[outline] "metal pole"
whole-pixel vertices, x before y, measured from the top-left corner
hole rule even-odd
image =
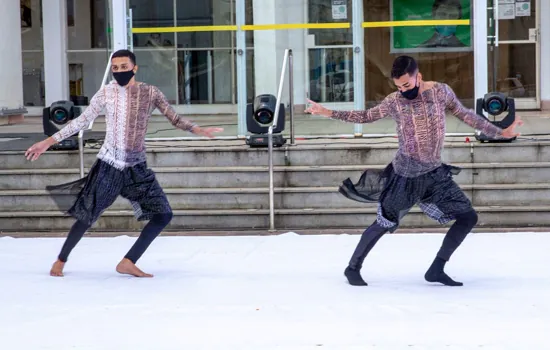
[[[80,161],[80,175],[82,179],[84,176],[84,165],[83,142],[83,138],[81,133],[79,133],[78,141],[79,145]]]
[[[191,74],[191,62],[192,56],[190,51],[185,51],[184,66],[185,83],[184,81],[185,89],[185,94],[184,92],[185,98],[185,104],[191,104],[191,90],[190,86]]]
[[[499,11],[498,7],[499,5],[497,0],[493,0],[493,7],[494,29],[494,34],[493,39],[494,37],[493,46],[494,49],[493,54],[493,91],[497,91],[498,66],[499,54],[499,24],[498,11]]]
[[[213,103],[213,74],[212,69],[213,51],[209,50],[207,52],[207,66],[208,86],[208,103],[211,104]]]
[[[289,58],[290,54],[290,50],[286,48],[281,72],[274,116],[274,123],[269,127],[268,132],[268,156],[269,178],[269,192],[270,224],[270,231],[275,231],[274,216],[274,196],[273,153],[273,131],[276,127],[279,113],[280,109],[280,102],[283,88],[287,62]]]
[[[238,29],[236,35],[237,60],[236,65],[237,70],[236,74],[237,80],[237,107],[238,113],[237,136],[240,138],[245,138],[247,133],[246,121],[247,95],[247,66],[246,43],[246,32],[242,28],[246,23],[246,0],[235,0],[236,11],[235,16]]]
[[[280,78],[276,103],[276,106],[274,114],[274,122],[272,125],[274,130],[276,128],[280,107],[280,101],[282,96],[282,92],[284,84],[284,79],[286,71],[286,67],[289,55],[289,49],[286,49],[285,52]]]
[[[269,177],[269,197],[270,219],[270,226],[269,231],[275,231],[274,214],[274,185],[273,162],[273,126],[270,126],[268,132],[268,155]]]
[[[294,89],[293,78],[293,55],[292,50],[289,50],[288,62],[289,70],[289,104],[290,112],[289,110],[290,116],[290,140],[291,145],[295,145],[294,124],[294,98],[293,93]]]

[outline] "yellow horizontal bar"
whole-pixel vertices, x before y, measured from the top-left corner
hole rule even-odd
[[[469,25],[471,20],[418,20],[396,21],[387,21],[367,22],[363,22],[362,25],[363,28],[372,28],[395,27],[399,27],[422,26],[447,25]]]
[[[148,27],[132,28],[132,32],[136,34],[151,33],[163,33],[186,32],[199,32],[222,31],[237,31],[237,25],[214,25],[212,26],[189,26],[167,27]]]
[[[244,25],[240,27],[243,31],[266,30],[312,29],[346,29],[351,27],[351,23],[297,23],[293,24],[270,24]],[[224,31],[237,31],[238,27],[235,25],[214,25],[212,26],[188,26],[166,27],[148,27],[132,28],[132,32],[136,34],[151,33],[197,32]],[[409,21],[387,21],[365,22],[361,23],[363,28],[404,27],[415,26],[450,25],[470,25],[470,20],[413,20]]]
[[[350,23],[297,23],[295,24],[267,24],[251,25],[247,25],[241,26],[241,29],[245,31],[256,30],[274,30],[297,29],[344,29],[352,27]]]

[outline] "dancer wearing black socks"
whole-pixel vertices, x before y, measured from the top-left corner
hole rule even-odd
[[[369,203],[378,203],[377,220],[363,233],[344,273],[349,283],[356,286],[367,286],[360,273],[365,258],[380,238],[387,232],[396,231],[400,221],[414,205],[418,205],[426,215],[442,224],[455,220],[444,238],[440,249],[424,277],[429,282],[437,282],[450,286],[462,286],[461,282],[455,281],[444,272],[444,266],[477,222],[478,217],[469,200],[452,178],[461,169],[442,163],[441,158],[445,135],[446,111],[451,113],[468,125],[493,138],[512,138],[519,135],[514,129],[523,122],[518,118],[507,128],[502,130],[491,123],[485,118],[464,107],[447,84],[423,80],[414,59],[407,56],[400,56],[394,62],[391,75],[398,90],[385,98],[379,105],[364,111],[331,111],[312,101],[306,112],[352,123],[370,123],[389,116],[396,121],[399,144],[399,149],[391,164],[381,171],[367,169],[355,185],[347,178],[340,188],[340,193],[352,200]]]

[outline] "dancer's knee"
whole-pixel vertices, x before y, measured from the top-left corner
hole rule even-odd
[[[156,214],[153,216],[151,221],[152,221],[159,225],[166,226],[170,223],[173,217],[173,213],[171,212],[167,212],[169,213]]]
[[[472,209],[472,210],[465,213],[460,214],[456,215],[456,222],[469,227],[473,227],[477,224],[478,220],[478,215],[476,211]]]

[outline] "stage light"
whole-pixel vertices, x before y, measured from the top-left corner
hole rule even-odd
[[[277,101],[276,96],[268,94],[264,94],[256,97],[253,103],[247,104],[247,111],[246,115],[247,125],[247,131],[255,135],[247,136],[246,143],[252,147],[268,147],[268,136],[267,136],[269,128],[275,121],[275,112]],[[284,129],[285,125],[285,109],[284,104],[281,103],[279,109],[276,126],[273,131],[273,147],[279,147],[286,143],[286,141],[281,133]]]
[[[505,129],[511,125],[515,120],[515,102],[513,98],[507,97],[503,94],[498,92],[491,92],[484,95],[484,97],[476,100],[476,113],[484,118],[489,119],[484,113],[484,111],[493,117],[493,121],[489,122],[502,129]],[[493,139],[477,130],[476,131],[475,136],[478,141],[485,142],[511,142],[516,139],[516,137],[508,139]],[[504,111],[509,113],[500,121],[496,121],[494,117],[501,115]]]
[[[45,136],[52,136],[73,120],[77,118],[82,112],[81,107],[75,106],[73,102],[61,100],[63,101],[57,101],[51,104],[51,106],[43,109],[43,128]],[[77,134],[75,134],[65,140],[53,146],[52,149],[78,149],[78,143],[76,137]]]

